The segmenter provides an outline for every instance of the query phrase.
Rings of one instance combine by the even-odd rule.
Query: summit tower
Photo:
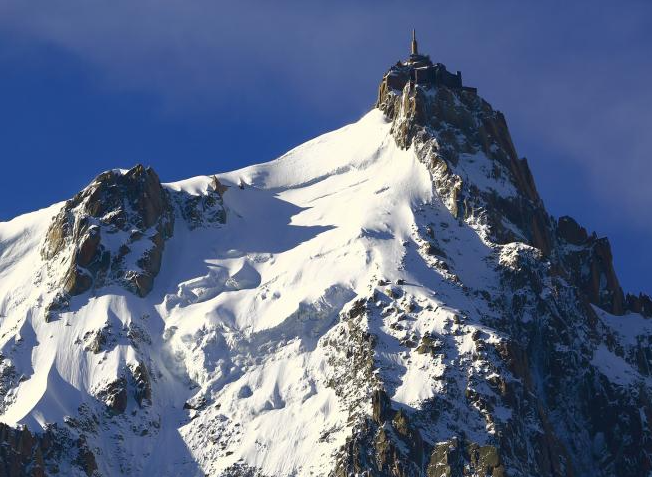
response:
[[[413,29],[412,32],[411,51],[411,55],[418,55],[418,46],[415,33],[415,29]]]

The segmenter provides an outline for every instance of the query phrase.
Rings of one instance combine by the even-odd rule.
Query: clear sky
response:
[[[356,120],[372,107],[383,71],[408,53],[410,30],[416,28],[421,50],[454,70],[462,70],[465,83],[477,87],[481,95],[506,115],[519,154],[528,158],[541,194],[551,214],[571,215],[590,230],[610,237],[623,289],[652,293],[652,59],[652,3],[645,1],[453,2],[368,1],[351,2],[221,2],[213,0],[66,0],[1,0],[0,9],[0,221],[70,197],[103,170],[143,163],[154,167],[164,181],[229,170],[273,158],[312,137]]]

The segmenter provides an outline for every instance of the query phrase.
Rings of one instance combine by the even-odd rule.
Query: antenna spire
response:
[[[411,52],[412,55],[418,55],[418,47],[416,38],[415,29],[413,29],[412,32]]]

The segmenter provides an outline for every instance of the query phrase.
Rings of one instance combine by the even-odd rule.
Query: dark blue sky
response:
[[[128,1],[70,0],[66,2],[6,0],[0,3],[0,157],[2,161],[0,221],[72,196],[102,170],[142,163],[152,165],[165,182],[270,160],[306,140],[359,118],[372,106],[383,71],[408,52],[410,28],[416,27],[422,50],[454,70],[461,69],[466,83],[478,87],[482,96],[505,113],[519,153],[529,159],[539,190],[549,210],[556,215],[570,214],[589,229],[610,237],[624,289],[652,292],[650,273],[652,262],[652,90],[652,6],[647,2],[628,1],[627,8],[606,1],[550,2],[535,5],[524,2],[470,2],[452,6],[442,2],[236,2],[161,0]]]

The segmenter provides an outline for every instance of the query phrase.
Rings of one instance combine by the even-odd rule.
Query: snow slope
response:
[[[185,465],[176,451],[141,460],[131,472],[173,475],[195,460],[215,471],[242,460],[272,475],[316,472],[331,465],[333,451],[343,444],[344,432],[329,442],[319,443],[323,429],[346,427],[347,414],[325,381],[328,365],[326,353],[317,343],[337,322],[337,315],[345,303],[368,290],[380,277],[403,278],[417,288],[424,285],[401,266],[405,241],[410,239],[414,224],[413,209],[433,198],[430,174],[411,152],[398,149],[389,133],[390,123],[375,109],[357,123],[312,140],[272,162],[217,176],[230,187],[224,197],[229,219],[225,225],[191,231],[179,225],[166,247],[165,258],[153,292],[143,300],[115,287],[99,290],[94,295],[74,297],[69,311],[47,324],[39,307],[40,297],[49,292],[33,286],[43,265],[38,252],[44,232],[62,204],[0,224],[1,275],[0,346],[23,378],[1,416],[8,424],[27,423],[30,429],[76,415],[79,404],[97,407],[96,390],[119,375],[123,367],[147,355],[156,371],[154,406],[149,414],[166,423],[154,430],[145,422],[153,436],[115,451],[120,460],[105,459],[99,469],[112,474],[119,462],[160,447],[160,442],[185,442],[193,449]],[[96,354],[84,350],[84,335],[109,324],[113,330],[126,330],[132,323],[145,330],[151,342],[144,353],[122,336],[113,348]],[[193,396],[206,396],[216,404],[190,423],[180,408]],[[165,185],[171,190],[199,194],[208,187],[209,177],[200,177]],[[204,425],[219,429],[238,423],[224,448],[210,445],[211,436],[199,430]],[[98,437],[94,443],[106,452],[119,446],[109,438]],[[242,179],[248,185],[242,190],[235,185]]]
[[[330,475],[350,438],[375,410],[372,395],[379,387],[385,390],[393,407],[414,416],[425,445],[434,446],[461,434],[476,445],[489,446],[512,424],[514,410],[496,392],[496,382],[504,387],[524,385],[494,350],[505,348],[508,335],[487,323],[502,321],[504,314],[489,297],[505,294],[503,271],[522,272],[524,259],[535,269],[541,260],[539,251],[525,243],[498,244],[491,241],[491,231],[482,217],[460,218],[451,212],[451,199],[437,194],[433,172],[413,148],[397,147],[391,121],[377,108],[354,124],[316,138],[273,161],[216,176],[229,189],[223,194],[226,222],[192,228],[177,214],[173,237],[166,241],[162,264],[152,291],[143,299],[114,284],[73,297],[54,320],[46,321],[45,305],[56,292],[43,275],[46,266],[40,253],[48,226],[63,203],[0,224],[0,354],[0,420],[13,426],[23,423],[33,430],[50,428],[51,422],[92,449],[99,475],[246,475],[303,476]],[[483,152],[463,154],[454,172],[484,192],[513,198],[519,192]],[[647,379],[604,345],[595,347],[594,364],[619,385],[634,385]],[[212,177],[205,176],[163,185],[171,194],[182,193],[195,197],[209,193]],[[112,411],[106,406],[116,401],[116,383],[128,390],[124,411]],[[144,398],[137,378],[140,365],[148,370],[151,398]],[[73,456],[57,463],[63,473],[84,475]],[[523,427],[539,433],[543,422],[528,416]],[[525,286],[509,291],[510,296],[526,296]],[[439,418],[427,421],[435,402]],[[519,318],[525,324],[537,318],[526,314]],[[636,342],[636,330],[627,339]]]

